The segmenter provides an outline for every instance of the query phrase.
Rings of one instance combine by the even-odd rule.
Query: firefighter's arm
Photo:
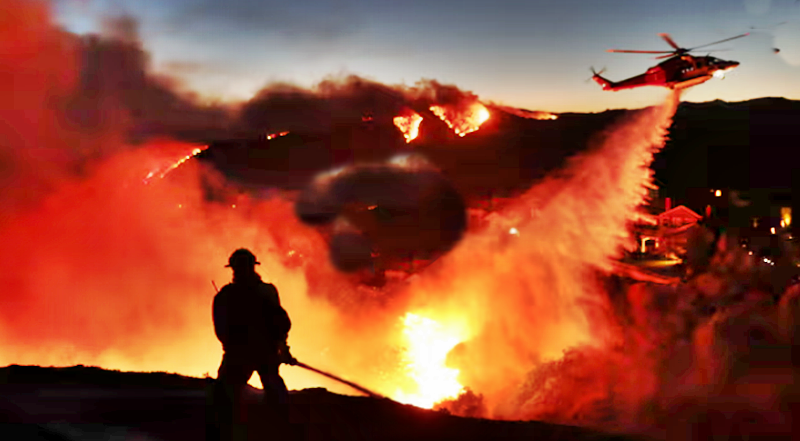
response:
[[[297,365],[298,361],[291,355],[290,349],[286,341],[279,344],[279,359],[280,363],[284,364],[293,365]]]
[[[224,303],[221,298],[220,294],[217,294],[214,298],[212,312],[212,317],[214,325],[215,333],[219,341],[225,346],[228,339],[228,334],[227,311],[225,311]]]
[[[288,335],[291,325],[288,315],[284,309],[279,306],[274,317],[274,322],[275,330],[279,339],[279,346],[278,344],[280,362],[284,364],[297,365],[297,361],[292,355],[287,343],[288,339]]]
[[[291,321],[285,309],[281,306],[277,289],[273,284],[266,284],[265,296],[266,300],[264,307],[264,315],[272,322],[273,330],[280,338],[286,339],[291,328]]]

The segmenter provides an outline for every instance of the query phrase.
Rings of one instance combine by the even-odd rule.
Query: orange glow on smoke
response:
[[[528,119],[545,120],[558,120],[558,115],[550,112],[542,111],[534,111],[507,106],[495,104],[493,104],[492,107],[517,116]]]
[[[401,115],[394,118],[393,121],[395,126],[402,132],[407,144],[408,143],[416,139],[419,133],[419,127],[423,119],[420,115],[410,110],[409,114]]]
[[[482,104],[475,102],[467,107],[467,109],[462,111],[449,106],[441,106],[435,105],[430,107],[430,110],[450,127],[457,135],[462,137],[479,129],[482,124],[490,118],[490,114],[487,108]]]
[[[432,408],[434,404],[445,399],[457,397],[465,389],[458,381],[459,370],[446,366],[446,358],[448,353],[458,344],[465,340],[467,336],[465,330],[452,327],[446,327],[432,319],[408,312],[401,320],[404,326],[403,333],[406,342],[405,359],[408,376],[414,380],[416,390],[411,393],[398,389],[392,397],[397,401],[425,408]]]

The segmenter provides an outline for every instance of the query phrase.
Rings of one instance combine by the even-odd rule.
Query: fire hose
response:
[[[366,388],[357,384],[332,374],[310,366],[304,363],[297,361],[289,365],[297,366],[316,373],[346,385],[373,398],[385,398],[385,397]]]

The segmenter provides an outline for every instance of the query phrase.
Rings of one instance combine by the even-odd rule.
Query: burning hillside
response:
[[[400,115],[396,116],[393,120],[394,124],[402,133],[407,143],[411,142],[417,138],[419,134],[419,126],[422,121],[422,117],[418,114],[409,110]]]
[[[303,362],[342,374],[399,401],[495,419],[533,419],[623,430],[643,430],[658,426],[699,391],[709,398],[691,409],[706,409],[736,386],[729,361],[758,344],[726,340],[726,335],[745,336],[752,311],[732,309],[718,315],[704,315],[684,298],[688,289],[698,299],[722,298],[742,285],[740,278],[655,289],[647,285],[610,289],[614,260],[630,242],[628,223],[637,217],[653,175],[648,166],[663,143],[680,97],[670,94],[661,105],[637,111],[611,113],[585,119],[565,115],[541,120],[502,111],[455,87],[426,80],[413,87],[388,86],[354,77],[325,81],[312,90],[286,85],[269,85],[225,122],[234,135],[227,142],[195,143],[198,132],[159,128],[159,138],[143,135],[142,123],[129,107],[100,126],[65,124],[84,70],[52,60],[77,59],[87,50],[72,36],[44,25],[48,14],[40,3],[4,0],[3,8],[24,9],[3,32],[36,50],[17,52],[0,45],[0,96],[14,105],[0,110],[10,125],[0,127],[5,182],[16,182],[20,191],[4,194],[1,225],[4,307],[0,312],[0,359],[3,364],[92,364],[114,369],[176,372],[198,376],[215,371],[221,354],[209,320],[213,286],[231,278],[223,266],[230,251],[245,245],[262,261],[263,277],[276,284],[294,324],[289,339],[294,355]],[[753,382],[748,392],[758,414],[789,398],[778,386]],[[343,387],[287,366],[282,373],[291,389],[320,385],[348,393]],[[493,214],[473,220],[467,214],[489,203],[495,207]],[[384,278],[383,283],[362,284],[364,274]],[[793,316],[792,300],[785,300],[783,320]],[[774,339],[783,344],[790,338],[781,330]],[[200,115],[216,111],[192,103]],[[136,87],[151,85],[146,74]],[[36,118],[19,118],[19,108]],[[765,338],[773,336],[764,317]]]

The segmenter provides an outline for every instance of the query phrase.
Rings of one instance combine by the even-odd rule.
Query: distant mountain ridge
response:
[[[209,140],[210,148],[198,156],[199,160],[211,163],[229,177],[251,188],[301,189],[318,173],[360,161],[386,161],[396,154],[420,153],[433,163],[471,204],[495,196],[511,196],[525,190],[550,172],[563,166],[568,158],[583,150],[628,112],[622,108],[596,113],[561,113],[556,120],[540,120],[521,117],[518,113],[537,113],[520,109],[517,113],[494,109],[492,116],[478,131],[461,138],[453,135],[442,122],[434,118],[425,118],[420,127],[420,138],[408,145],[391,121],[361,120],[342,122],[319,133],[294,132],[270,141],[263,137]],[[799,184],[792,181],[792,172],[800,157],[800,101],[776,97],[766,97],[738,102],[715,101],[681,103],[674,117],[667,144],[656,156],[652,167],[665,195],[679,200],[695,189],[720,188],[746,189],[763,188],[789,189]]]
[[[774,97],[766,97],[746,101],[732,102],[718,100],[700,103],[688,102],[681,103],[676,113],[666,147],[656,156],[653,166],[658,180],[663,182],[669,193],[678,197],[694,188],[734,188],[743,190],[757,188],[778,188],[789,189],[793,186],[792,173],[800,156],[800,101]]]
[[[738,101],[727,101],[718,99],[710,101],[701,102],[685,101],[681,103],[681,108],[692,107],[698,108],[701,107],[710,107],[745,108],[766,108],[787,110],[791,109],[800,110],[800,100],[793,100],[782,97],[761,97],[748,100]]]

